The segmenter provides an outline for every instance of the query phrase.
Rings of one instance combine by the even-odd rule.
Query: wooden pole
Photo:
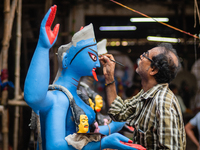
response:
[[[17,0],[13,0],[12,2],[11,9],[10,8],[10,0],[4,0],[4,29],[2,45],[1,56],[1,69],[6,70],[8,69],[7,63],[8,57],[8,53],[10,38],[11,38],[12,28],[14,17],[16,7],[17,3]],[[2,125],[3,143],[3,150],[8,150],[8,114],[8,110],[5,106],[2,115]],[[6,103],[8,96],[8,92],[7,90],[3,90],[2,93],[2,99],[1,103],[4,105],[6,105]],[[9,80],[6,78],[1,82],[5,82]]]
[[[45,3],[45,7],[44,11],[46,11],[43,13],[46,13],[52,5],[53,4],[53,0],[46,0]]]
[[[17,22],[16,39],[16,43],[15,60],[15,99],[18,99],[19,95],[20,85],[20,66],[21,46],[21,24],[22,8],[22,0],[18,0],[17,11]],[[19,106],[15,106],[15,116],[14,125],[13,144],[13,150],[17,150],[18,142],[18,138],[19,122]]]
[[[1,49],[2,55],[2,69],[7,69],[8,67],[7,68],[8,52],[10,39],[11,37],[12,29],[14,18],[15,11],[17,3],[17,0],[13,0],[12,2],[11,9],[10,8],[10,1],[8,0],[4,0],[4,32],[2,44],[2,51]]]

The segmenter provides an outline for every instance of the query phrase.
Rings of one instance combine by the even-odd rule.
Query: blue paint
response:
[[[45,16],[42,22],[40,30],[40,34],[37,46],[34,53],[27,75],[25,82],[24,93],[24,97],[27,103],[36,113],[40,115],[41,127],[42,140],[42,144],[43,150],[74,150],[73,146],[69,146],[65,140],[65,137],[68,135],[76,132],[75,125],[72,117],[72,113],[69,104],[69,100],[63,92],[56,90],[52,91],[48,91],[49,81],[49,74],[50,70],[49,65],[49,50],[53,45],[56,41],[58,32],[53,33],[52,37],[48,37],[45,29],[47,25],[46,22],[50,19],[54,19],[54,10],[55,6],[53,6],[48,12]],[[66,52],[64,52],[62,63],[62,70],[60,75],[55,82],[55,84],[63,86],[69,90],[73,96],[76,102],[85,112],[89,120],[89,124],[93,123],[95,119],[95,112],[86,104],[80,99],[76,92],[77,88],[78,82],[82,76],[92,76],[92,68],[100,67],[98,56],[96,61],[92,60],[88,52],[93,53],[95,56],[97,51],[96,41],[91,38],[85,40],[81,40],[77,42],[76,46],[72,45]],[[117,133],[105,137],[101,140],[101,148],[106,148],[129,149],[134,150],[134,148],[121,144],[120,141],[128,142],[129,139]],[[100,142],[90,142],[82,149],[87,150],[99,150],[100,146]],[[116,132],[123,127],[124,123],[112,122],[110,125],[111,133]],[[108,135],[109,131],[108,126],[100,127],[100,132]],[[54,40],[52,44],[50,44],[49,38]],[[93,46],[85,47],[88,45],[92,45]],[[60,26],[55,26],[58,28]],[[71,62],[72,58],[74,60]],[[80,49],[85,48],[82,50]]]

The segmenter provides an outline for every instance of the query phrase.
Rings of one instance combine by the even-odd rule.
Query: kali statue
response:
[[[28,105],[38,114],[40,118],[42,142],[42,150],[73,150],[77,149],[92,150],[96,150],[108,148],[115,149],[134,150],[136,149],[121,143],[125,143],[132,142],[128,138],[118,133],[115,133],[123,127],[124,123],[116,122],[112,121],[108,126],[99,126],[96,122],[96,116],[95,111],[80,98],[77,94],[77,88],[79,81],[82,76],[93,76],[97,80],[95,69],[100,66],[98,55],[97,46],[92,24],[86,26],[81,30],[74,34],[70,43],[59,47],[57,55],[58,55],[58,60],[59,68],[53,84],[49,86],[50,75],[49,58],[49,49],[53,46],[56,41],[59,29],[59,24],[56,25],[52,32],[51,26],[55,16],[57,7],[56,4],[49,9],[41,24],[39,39],[26,77],[24,91],[24,98]],[[81,145],[76,147],[77,143]],[[93,139],[93,135],[96,135]]]

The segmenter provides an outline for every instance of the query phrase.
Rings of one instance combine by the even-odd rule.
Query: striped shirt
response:
[[[182,115],[179,103],[176,97],[173,93],[168,87],[168,83],[164,84],[158,84],[146,92],[142,90],[135,96],[130,99],[124,101],[118,96],[111,105],[108,113],[113,120],[118,121],[125,121],[131,126],[135,128],[133,135],[133,139],[134,143],[139,144],[145,147],[149,150],[165,149],[176,150],[185,150],[186,146],[186,137]]]

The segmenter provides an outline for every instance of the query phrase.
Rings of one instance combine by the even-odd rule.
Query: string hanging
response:
[[[114,0],[109,0],[127,9],[137,13],[145,17],[150,18],[157,22],[166,26],[173,29],[183,33],[193,37],[197,39],[199,39],[199,37],[188,32],[184,31],[180,29],[170,25],[163,22],[158,21],[155,19],[145,14],[133,9],[118,2]]]

